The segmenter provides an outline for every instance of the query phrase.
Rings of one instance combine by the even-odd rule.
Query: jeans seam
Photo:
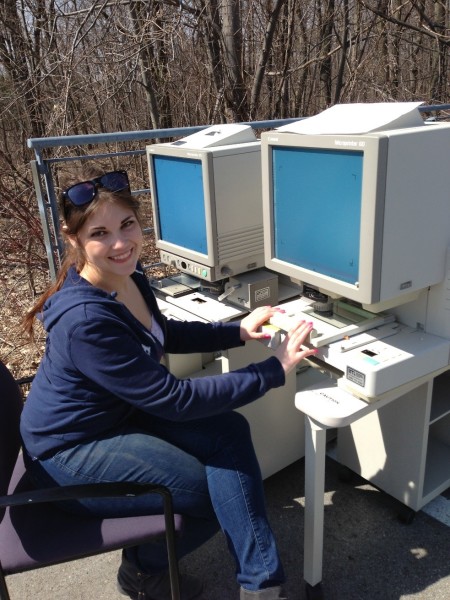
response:
[[[267,557],[266,553],[263,549],[264,545],[257,530],[257,525],[256,520],[250,509],[248,500],[248,496],[247,491],[243,483],[240,470],[236,469],[238,476],[239,481],[245,502],[246,511],[251,524],[254,537],[257,543],[258,549],[261,559],[262,563],[264,566],[266,577],[269,578],[270,574],[268,567],[267,561]]]

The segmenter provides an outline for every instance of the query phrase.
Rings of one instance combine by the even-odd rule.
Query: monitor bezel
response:
[[[176,157],[188,161],[196,161],[201,163],[206,231],[207,255],[163,239],[162,240],[159,215],[159,206],[156,192],[157,188],[154,169],[149,165],[150,186],[156,244],[158,249],[180,256],[188,260],[213,268],[217,263],[217,245],[215,241],[217,237],[217,223],[215,211],[215,196],[214,181],[210,181],[213,176],[213,156],[211,152],[206,150],[194,150],[183,148],[177,148],[173,146],[166,147],[162,145],[157,145],[148,148],[148,160],[153,161],[155,157],[163,155],[172,158]]]
[[[333,297],[343,297],[364,304],[373,304],[380,300],[384,203],[388,145],[388,139],[380,135],[305,135],[276,131],[261,134],[262,177],[265,261],[266,267],[302,284],[310,285]],[[363,153],[359,270],[359,281],[354,285],[281,260],[275,256],[274,238],[273,191],[273,149],[282,146],[292,148],[306,148]]]

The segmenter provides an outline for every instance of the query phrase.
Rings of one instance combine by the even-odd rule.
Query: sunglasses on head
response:
[[[74,184],[62,192],[62,198],[69,201],[74,205],[79,207],[90,203],[96,196],[99,188],[104,188],[112,192],[119,192],[130,188],[127,172],[122,170],[117,170],[106,173],[99,177],[86,181]]]

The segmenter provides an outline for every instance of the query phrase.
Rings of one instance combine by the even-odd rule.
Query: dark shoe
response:
[[[243,588],[240,588],[240,600],[287,600],[287,597],[283,590],[282,586],[277,586],[268,588],[254,591],[247,590]]]
[[[165,572],[155,575],[148,575],[143,572],[138,570],[135,565],[123,558],[122,563],[119,569],[117,578],[118,582],[118,588],[121,593],[135,600],[171,600],[171,590],[169,573]],[[181,600],[201,600],[201,594],[203,586],[201,581],[194,577],[186,575],[180,575],[180,588]]]

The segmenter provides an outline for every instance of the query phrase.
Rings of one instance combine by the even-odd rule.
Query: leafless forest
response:
[[[2,314],[0,329],[0,356],[18,376],[34,372],[43,345],[40,338],[30,347],[18,332],[18,320],[47,280],[47,266],[29,165],[33,157],[27,147],[27,138],[135,130],[313,115],[335,103],[419,100],[431,105],[450,102],[449,52],[450,42],[450,8],[448,0],[84,0],[0,0],[0,303]]]

